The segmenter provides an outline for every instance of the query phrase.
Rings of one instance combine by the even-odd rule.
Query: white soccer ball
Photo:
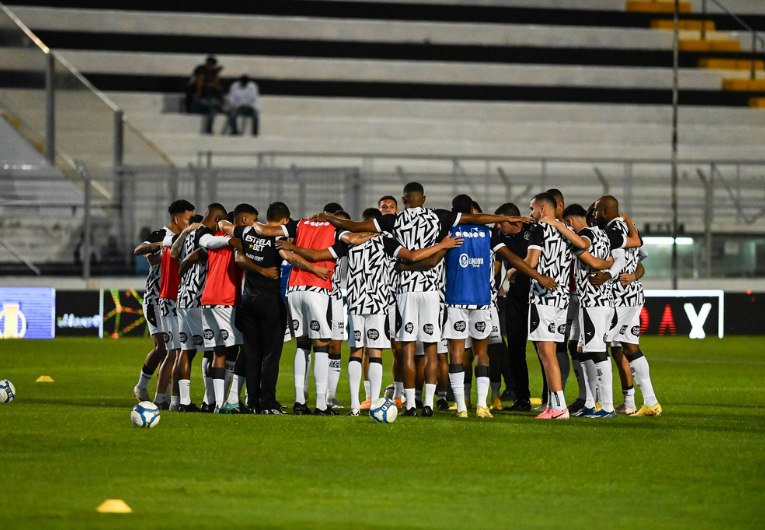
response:
[[[383,397],[389,399],[393,399],[395,391],[395,387],[394,384],[389,384],[385,389],[383,395]]]
[[[15,386],[9,381],[4,379],[0,381],[0,403],[8,403],[12,402],[15,398]]]
[[[398,414],[398,410],[395,404],[392,400],[385,398],[380,398],[371,403],[370,414],[371,418],[376,422],[381,423],[390,423],[394,422]]]
[[[153,403],[149,401],[144,401],[137,404],[131,411],[131,421],[136,427],[143,428],[153,428],[159,423],[160,417],[160,412],[157,406]]]

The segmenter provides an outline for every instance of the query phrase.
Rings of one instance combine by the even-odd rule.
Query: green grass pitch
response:
[[[494,420],[457,420],[442,412],[431,418],[400,418],[392,425],[376,424],[366,417],[224,416],[164,412],[156,429],[136,429],[128,417],[134,402],[131,392],[149,345],[147,340],[58,339],[53,341],[3,341],[0,345],[0,376],[16,384],[17,400],[0,406],[0,520],[11,529],[146,528],[296,528],[325,529],[566,528],[703,529],[762,528],[761,508],[765,499],[765,338],[690,339],[645,337],[643,343],[657,394],[664,409],[663,417],[543,422],[528,414],[497,413]],[[284,349],[278,398],[291,408],[293,343]],[[134,510],[132,514],[99,514],[95,508],[106,499],[122,499]],[[528,356],[533,396],[541,392],[538,362],[532,352]],[[192,398],[201,404],[202,386],[197,359],[192,378]],[[338,396],[348,406],[347,371],[344,365]],[[51,375],[55,383],[35,383],[40,375]],[[566,393],[571,402],[577,387],[573,382]],[[387,363],[385,385],[391,381]]]

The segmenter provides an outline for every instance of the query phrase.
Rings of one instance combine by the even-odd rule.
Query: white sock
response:
[[[398,382],[394,381],[394,399],[398,399],[400,400],[402,395],[404,391],[404,386],[403,382]]]
[[[464,380],[465,374],[462,370],[461,372],[449,373],[450,382],[457,407],[458,412],[466,411],[467,409],[465,401],[464,388]]]
[[[142,390],[146,390],[154,374],[146,374],[141,370],[138,383],[137,388]]]
[[[190,392],[190,379],[180,379],[179,383],[180,405],[188,405],[191,403]]]
[[[227,403],[234,405],[238,405],[240,400],[240,396],[241,388],[245,380],[245,376],[242,376],[234,374],[228,396]]]
[[[215,395],[213,378],[209,377],[204,377],[206,383],[205,388],[205,395],[204,402],[210,405],[215,405]]]
[[[561,411],[566,409],[565,397],[564,396],[563,391],[555,391],[550,393],[550,401],[547,403],[554,409],[552,410]]]
[[[573,370],[575,374],[578,385],[579,394],[578,399],[586,400],[587,389],[586,380],[580,361],[572,358],[571,362]]]
[[[383,368],[381,363],[370,362],[368,370],[369,382],[370,388],[369,397],[372,402],[380,398],[382,388]]]
[[[635,401],[635,390],[633,385],[628,388],[623,388],[622,390],[624,398],[624,403],[626,407],[636,408]]]
[[[327,383],[329,367],[329,358],[327,352],[314,352],[314,378],[316,390],[316,408],[324,411],[327,407],[326,402]]]
[[[306,358],[306,362],[304,378],[304,399],[307,401],[309,394],[309,378],[311,371],[311,365],[312,359],[311,352],[309,349]]]
[[[308,352],[303,348],[297,348],[295,355],[293,371],[295,391],[295,402],[298,403],[305,404],[305,394],[304,390],[306,369],[306,363]]]
[[[596,391],[598,382],[597,372],[594,361],[590,359],[581,362],[587,381],[587,386],[588,394],[587,392],[585,407],[590,408],[594,408],[595,406]]]
[[[225,395],[227,395],[231,386],[233,380],[236,361],[225,361],[225,385],[224,389],[225,391]]]
[[[437,386],[436,384],[429,384],[425,383],[425,398],[423,402],[423,406],[429,407],[433,410],[434,402],[434,398]]]
[[[203,356],[201,363],[202,375],[203,378],[207,378],[207,371],[209,367],[210,362],[208,358]]]
[[[406,404],[406,408],[407,410],[416,408],[415,397],[415,389],[411,388],[413,389],[405,389],[406,398],[407,400]]]
[[[341,373],[341,359],[339,353],[336,358],[329,358],[328,376],[327,399],[331,399],[336,397],[336,392]],[[357,394],[358,392],[358,384],[357,386]]]
[[[215,398],[215,404],[217,408],[222,409],[225,404],[225,379],[214,378],[213,383]]]
[[[365,400],[367,399],[371,399],[370,396],[371,392],[370,387],[370,383],[369,379],[364,381]]]
[[[595,364],[596,369],[597,371],[600,402],[604,411],[609,412],[614,412],[613,401],[613,377],[611,360],[609,358],[604,361]]]
[[[165,389],[167,390],[164,392],[160,392],[156,393],[155,398],[155,403],[165,403],[169,401],[170,397],[169,390]]]
[[[491,395],[492,398],[501,396],[500,395],[501,383],[501,381],[499,382],[492,382],[490,383]]]
[[[464,394],[466,403],[470,401],[471,400],[472,388],[472,381],[469,383],[464,383]]]
[[[642,356],[629,363],[635,381],[640,388],[643,395],[643,401],[646,406],[652,406],[658,403],[651,382],[649,365],[647,359],[643,356]]]
[[[487,408],[487,401],[488,393],[490,385],[490,377],[476,377],[477,399],[477,406]]]
[[[348,364],[348,374],[352,409],[360,409],[359,394],[359,388],[362,375],[362,363],[356,360],[358,358],[352,357],[351,358]]]

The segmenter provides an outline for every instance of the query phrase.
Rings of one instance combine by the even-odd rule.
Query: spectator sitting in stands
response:
[[[114,235],[108,238],[107,244],[104,250],[102,262],[107,268],[107,272],[121,272],[125,265],[124,257],[124,253],[120,251],[117,239]]]
[[[239,116],[248,116],[252,118],[252,135],[257,137],[259,124],[259,103],[258,98],[259,94],[257,85],[245,74],[231,85],[228,95],[228,102],[230,106],[229,117],[229,126],[232,135],[239,135],[237,120],[238,121]]]
[[[186,100],[187,112],[191,113],[206,114],[205,133],[211,134],[216,111],[221,111],[222,101],[222,92],[220,88],[219,75],[223,67],[217,65],[217,60],[210,55],[204,63],[195,67],[187,88]]]

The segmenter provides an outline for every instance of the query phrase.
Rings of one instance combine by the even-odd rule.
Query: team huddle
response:
[[[452,410],[455,417],[468,418],[474,370],[477,400],[474,414],[481,418],[493,418],[492,411],[504,409],[500,393],[502,377],[515,394],[511,411],[531,411],[526,352],[526,339],[533,342],[541,363],[545,385],[539,419],[612,418],[618,413],[657,417],[662,411],[652,388],[648,364],[639,347],[644,252],[640,235],[628,216],[619,214],[617,199],[604,195],[587,209],[577,203],[566,207],[561,192],[553,188],[530,199],[530,217],[521,216],[518,206],[507,202],[488,215],[467,194],[454,197],[451,210],[427,209],[422,185],[411,182],[404,187],[401,212],[394,197],[387,195],[355,221],[336,203],[327,204],[322,213],[296,222],[284,202],[271,203],[263,225],[254,206],[241,203],[229,214],[220,203],[209,204],[203,216],[194,216],[194,205],[180,199],[169,206],[170,222],[134,249],[136,255],[146,255],[151,265],[142,306],[153,343],[133,393],[140,402],[150,400],[148,385],[157,371],[156,404],[162,409],[191,412],[287,414],[275,397],[283,344],[295,337],[293,414],[337,415],[342,406],[337,398],[342,342],[347,339],[350,356],[347,364],[351,416],[358,416],[383,394],[382,350],[393,351],[393,385],[384,391],[407,416],[432,416],[435,410]],[[205,397],[200,409],[190,401],[191,364],[198,350],[204,352],[202,363]],[[624,403],[614,408],[610,351],[619,371]],[[572,367],[579,387],[579,397],[568,406],[564,399],[565,384]],[[311,366],[314,378],[315,407],[307,405]],[[634,382],[641,388],[644,404],[636,408]],[[367,396],[360,399],[361,382]]]

